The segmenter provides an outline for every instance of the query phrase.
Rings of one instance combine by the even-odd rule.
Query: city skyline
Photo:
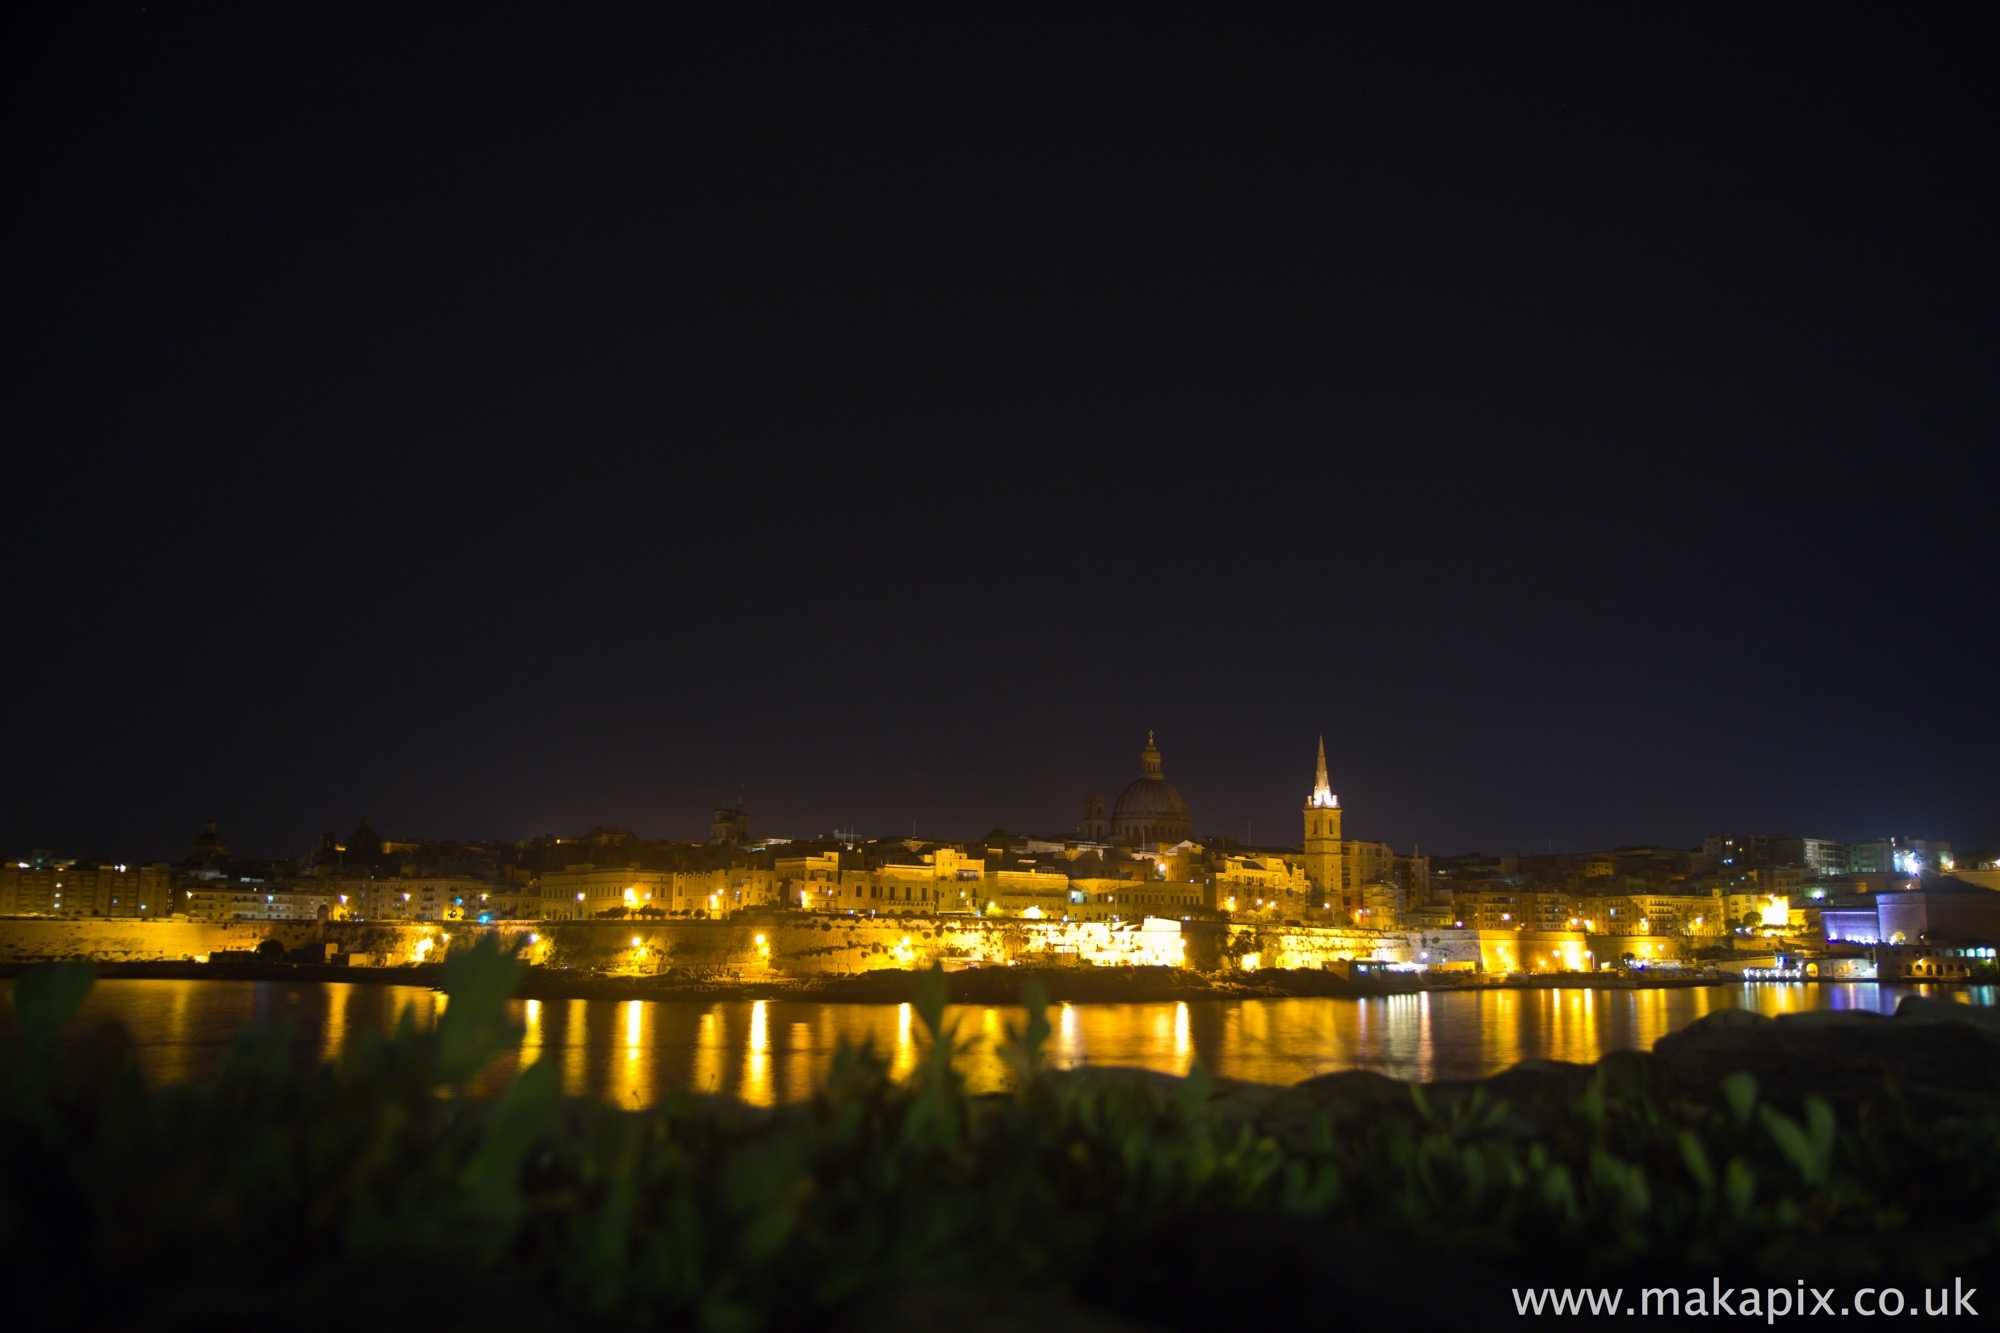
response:
[[[908,831],[847,820],[807,828],[786,827],[771,821],[747,798],[748,784],[739,787],[735,808],[752,816],[752,835],[740,842],[810,842],[848,837],[874,842],[909,837],[937,843],[973,844],[994,828],[1016,836],[1091,842],[1130,840],[1112,836],[1104,791],[1086,793],[1076,804],[1084,819],[1035,825],[988,824],[983,830],[940,830],[917,819]],[[1956,847],[1973,856],[1992,850],[1992,843],[1957,839],[1922,824],[1869,829],[1856,834],[1811,827],[1762,826],[1740,821],[1720,823],[1690,838],[1621,838],[1558,847],[1552,837],[1539,846],[1524,842],[1462,847],[1439,847],[1417,839],[1395,840],[1363,825],[1369,840],[1411,847],[1432,856],[1501,855],[1576,855],[1629,847],[1697,847],[1716,836],[1823,837],[1839,843],[1865,843],[1914,837]],[[236,855],[283,860],[308,854],[308,847],[341,833],[353,818],[378,836],[398,841],[493,845],[522,844],[549,838],[576,841],[597,828],[615,828],[648,841],[694,844],[714,840],[712,819],[728,813],[724,806],[711,806],[703,819],[664,825],[603,819],[522,833],[457,833],[379,822],[374,815],[351,816],[322,826],[289,850],[277,850],[262,842],[232,844]],[[1247,822],[1241,835],[1212,825],[1196,813],[1187,836],[1199,843],[1222,841],[1256,847],[1294,847],[1302,844],[1281,818],[1266,823],[1270,836],[1259,836],[1254,820]],[[1339,801],[1321,737],[1318,763],[1306,800],[1308,811],[1322,807],[1349,814],[1351,805]],[[133,861],[175,861],[189,844],[185,838],[176,849],[134,851],[124,847],[60,849],[38,841],[33,850],[90,857],[115,853]],[[1159,775],[1160,752],[1149,729],[1140,782]],[[1092,814],[1106,823],[1094,832],[1089,822]],[[25,844],[8,855],[26,854]],[[210,831],[224,821],[209,819]]]
[[[0,1213],[23,1327],[797,1329],[1484,1329],[1525,1315],[1990,1314],[2000,1070],[2000,564],[1992,535],[2000,448],[1999,88],[1983,9],[1898,7],[1045,5],[203,5],[139,2],[11,6],[0,51],[6,354],[0,418],[7,724],[0,786]]]

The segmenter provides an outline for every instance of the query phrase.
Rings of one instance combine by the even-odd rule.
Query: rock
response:
[[[1651,1059],[1674,1080],[1697,1089],[1708,1089],[1733,1072],[1750,1072],[1765,1095],[1791,1100],[1813,1092],[1836,1100],[1851,1100],[1876,1093],[1888,1077],[1917,1099],[1932,1101],[1935,1109],[1946,1110],[1968,1097],[1983,1099],[2000,1092],[2000,1029],[1971,1022],[1902,1022],[1862,1011],[1828,1011],[1784,1016],[1767,1022],[1698,1023],[1657,1041]]]
[[[2000,1032],[2000,1008],[1971,1004],[1935,996],[1909,995],[1900,1001],[1894,1016],[1896,1020],[1911,1020],[1942,1021],[1971,1024]]]
[[[1771,1022],[1769,1017],[1748,1009],[1731,1007],[1718,1010],[1699,1018],[1681,1031],[1688,1033],[1732,1028],[1751,1027]]]

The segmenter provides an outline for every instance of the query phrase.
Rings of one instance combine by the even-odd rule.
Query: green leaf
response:
[[[1721,1080],[1720,1086],[1732,1114],[1739,1127],[1748,1125],[1757,1101],[1757,1085],[1754,1076],[1745,1071],[1738,1071]]]
[[[1706,1150],[1697,1136],[1691,1130],[1681,1129],[1677,1135],[1677,1142],[1683,1163],[1705,1197],[1712,1194],[1715,1188],[1715,1176]]]
[[[1830,1105],[1818,1095],[1808,1095],[1804,1102],[1808,1141],[1821,1178],[1826,1176],[1830,1167],[1837,1131],[1837,1119]]]
[[[1795,1120],[1772,1107],[1761,1108],[1760,1118],[1768,1134],[1780,1151],[1793,1165],[1807,1184],[1818,1185],[1823,1177],[1823,1164],[1807,1134]]]
[[[496,933],[477,941],[470,950],[453,951],[442,968],[439,988],[450,998],[436,1029],[438,1076],[443,1083],[454,1086],[477,1074],[495,1055],[519,1042],[519,1026],[506,1018],[506,1002],[513,996],[526,969],[517,956],[519,944],[504,947]]]
[[[87,960],[35,966],[24,971],[15,983],[14,1000],[16,1019],[24,1038],[31,1047],[44,1048],[52,1045],[61,1030],[73,1016],[94,985],[95,967]]]
[[[1052,1030],[1047,1017],[1048,1000],[1046,988],[1038,978],[1030,981],[1023,991],[1022,1002],[1027,1011],[1026,1026],[1018,1031],[1010,1022],[1005,1029],[1005,1039],[1000,1052],[1004,1061],[1012,1068],[1024,1087],[1043,1072],[1046,1062],[1044,1048]]]
[[[944,1014],[948,998],[948,988],[941,965],[934,961],[929,969],[918,975],[915,986],[914,1008],[929,1033],[934,1046],[944,1037]]]
[[[1724,1182],[1724,1196],[1731,1216],[1740,1220],[1747,1218],[1754,1203],[1757,1187],[1755,1173],[1741,1157],[1732,1157],[1725,1171]]]

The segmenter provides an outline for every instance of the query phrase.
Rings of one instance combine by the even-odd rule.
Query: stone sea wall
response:
[[[682,970],[731,972],[757,976],[801,977],[854,974],[878,969],[1001,965],[1017,961],[1117,965],[1215,967],[1220,956],[1220,927],[1187,931],[1147,929],[1139,923],[1008,921],[961,918],[885,918],[786,916],[650,924],[582,922],[547,923],[527,929],[537,937],[528,950],[534,961],[559,966],[642,971]]]
[[[956,918],[871,918],[772,913],[747,915],[719,921],[508,922],[489,925],[374,922],[198,922],[0,918],[0,966],[82,957],[107,962],[171,961],[253,949],[272,939],[289,952],[317,945],[386,965],[438,959],[487,933],[520,940],[530,960],[548,966],[644,973],[687,971],[767,978],[857,974],[877,969],[1035,964],[1182,966],[1205,972],[1246,968],[1314,970],[1358,960],[1384,962],[1479,960],[1478,932],[1379,932],[1342,928],[1170,922],[1074,922]]]

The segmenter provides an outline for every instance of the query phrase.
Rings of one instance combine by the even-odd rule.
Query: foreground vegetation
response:
[[[146,1328],[350,1325],[761,1328],[894,1325],[1206,1327],[1259,1314],[1394,1316],[1402,1327],[1477,1325],[1502,1315],[1508,1285],[1530,1280],[1890,1277],[1907,1285],[1979,1273],[2000,1242],[2000,1035],[1968,1023],[1911,1021],[1899,1042],[1930,1060],[1984,1062],[1938,1080],[1850,1059],[1820,1087],[1710,1065],[1758,1038],[1731,1031],[1677,1062],[1639,1054],[1431,1090],[1346,1074],[1285,1091],[1110,1071],[1049,1073],[1040,995],[1005,1052],[1020,1081],[1011,1095],[968,1097],[955,1070],[941,974],[917,983],[929,1051],[912,1079],[897,1085],[872,1050],[843,1050],[816,1101],[770,1112],[692,1095],[647,1113],[563,1100],[551,1061],[528,1066],[493,1098],[451,1097],[516,1039],[504,1016],[521,965],[486,946],[445,965],[450,1002],[434,1030],[353,1043],[338,1064],[302,1073],[280,1034],[246,1032],[212,1082],[146,1089],[114,1028],[77,1032],[69,1021],[92,981],[86,965],[51,966],[21,976],[0,1067],[0,1249],[18,1292],[74,1303],[93,1325]]]

